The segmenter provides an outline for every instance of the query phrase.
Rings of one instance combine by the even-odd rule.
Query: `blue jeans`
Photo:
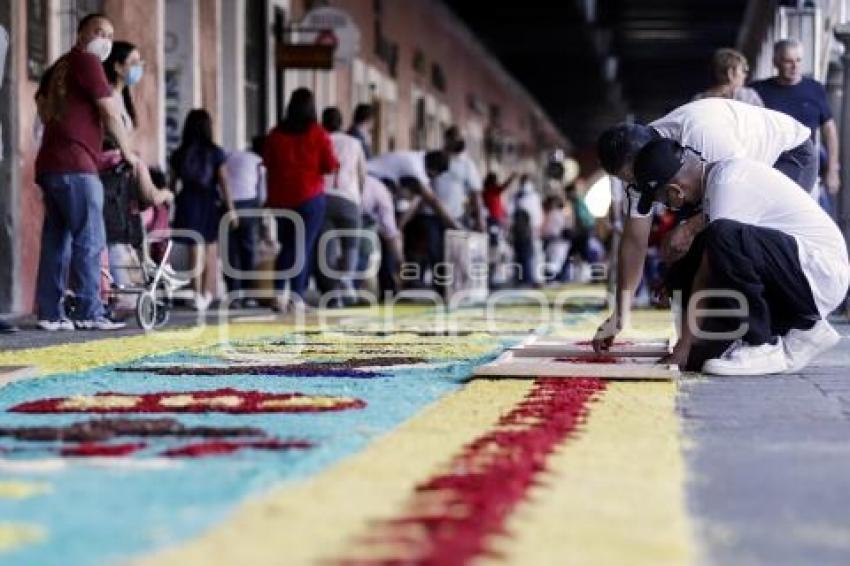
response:
[[[806,191],[811,193],[817,180],[818,172],[818,158],[817,151],[811,139],[808,139],[800,145],[780,154],[773,167],[783,173]]]
[[[75,284],[78,307],[78,319],[83,320],[94,320],[103,316],[103,307],[100,298],[101,253],[105,246],[105,233],[103,217],[103,188],[100,178],[93,174],[75,174],[59,175],[42,175],[37,181],[44,193],[45,216],[42,230],[41,249],[36,294],[38,317],[42,320],[59,320],[62,316],[60,304],[66,283],[63,264],[70,246],[70,275]]]
[[[324,222],[326,205],[326,198],[324,194],[315,197],[292,210],[299,215],[303,222],[305,234],[305,249],[295,250],[295,226],[292,221],[277,219],[278,239],[281,245],[281,250],[276,260],[276,271],[282,271],[293,268],[298,254],[303,254],[304,260],[301,270],[290,279],[290,289],[293,294],[303,297],[313,267],[316,242]],[[276,291],[283,291],[285,284],[285,279],[275,279],[275,287]]]
[[[327,274],[322,271],[320,262],[316,271],[317,277],[323,280],[326,286],[331,286],[337,290],[351,292],[354,288],[353,278],[358,268],[358,258],[360,239],[352,236],[330,238],[327,245],[321,250],[325,255],[331,268],[346,275],[336,282]],[[360,230],[361,214],[357,203],[345,198],[332,195],[326,197],[326,213],[322,233],[332,230]]]
[[[244,271],[251,271],[255,269],[255,250],[257,245],[260,219],[256,216],[240,216],[238,228],[230,230],[228,234],[228,259],[232,268]],[[237,292],[241,290],[249,290],[254,282],[250,278],[232,277],[225,274],[225,282],[229,292]],[[236,200],[234,204],[237,211],[248,209],[255,210],[259,205],[257,199]]]

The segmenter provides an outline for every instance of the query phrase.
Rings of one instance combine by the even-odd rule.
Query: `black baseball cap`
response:
[[[640,214],[648,214],[659,193],[680,170],[684,161],[683,148],[678,142],[664,138],[652,141],[642,148],[635,159],[633,168],[637,189],[640,194],[637,210]]]

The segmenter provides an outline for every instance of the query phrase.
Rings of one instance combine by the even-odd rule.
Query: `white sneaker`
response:
[[[804,368],[818,355],[828,350],[840,341],[841,335],[825,320],[819,320],[810,330],[791,329],[783,339],[785,353],[788,367],[787,372],[791,373],[800,371]]]
[[[274,312],[279,313],[285,314],[289,312],[291,303],[286,294],[279,294],[274,297],[271,307]]]
[[[306,314],[311,313],[315,311],[315,309],[306,303],[304,300],[297,296],[293,297],[286,294],[276,295],[272,303],[272,311],[286,315],[295,313]]]
[[[104,317],[94,320],[89,320],[75,321],[76,327],[81,330],[104,330],[109,331],[122,329],[126,327],[126,323],[113,321]]]
[[[702,367],[702,373],[727,376],[754,375],[766,375],[784,372],[787,368],[786,358],[782,339],[778,338],[776,344],[764,344],[756,346],[752,346],[740,341],[735,343],[718,358],[707,360]]]
[[[75,330],[74,323],[68,319],[54,320],[56,321],[46,320],[39,320],[36,325],[39,329],[52,332],[57,331],[71,331]]]
[[[201,312],[205,312],[209,307],[212,301],[211,294],[204,294],[196,295],[193,299],[192,305],[194,310]]]

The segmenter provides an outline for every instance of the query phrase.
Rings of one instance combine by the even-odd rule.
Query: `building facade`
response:
[[[443,129],[454,123],[463,130],[471,154],[483,169],[538,171],[553,149],[569,149],[568,143],[529,94],[501,66],[450,10],[437,0],[22,0],[0,3],[0,24],[9,37],[0,101],[1,145],[0,177],[0,312],[28,312],[32,309],[42,218],[41,196],[32,172],[39,137],[33,98],[40,73],[73,44],[79,17],[100,10],[115,24],[115,37],[137,44],[146,63],[144,79],[133,90],[140,122],[133,139],[146,162],[163,166],[169,152],[178,142],[183,119],[190,108],[203,107],[213,114],[216,137],[227,150],[247,147],[253,136],[264,133],[279,119],[290,92],[303,85],[315,91],[319,109],[332,104],[340,108],[347,121],[357,103],[370,103],[378,110],[373,140],[374,152],[439,147]],[[295,69],[282,65],[278,57],[281,44],[322,44],[325,24],[333,27],[337,50],[331,69]],[[330,10],[337,22],[318,16]]]

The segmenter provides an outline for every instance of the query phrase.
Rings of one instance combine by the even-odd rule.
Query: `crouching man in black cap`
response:
[[[669,139],[653,140],[640,151],[634,163],[634,171],[643,206],[656,200],[675,210],[687,205],[700,206],[707,226],[688,254],[696,260],[670,266],[682,292],[683,311],[681,336],[668,360],[686,369],[719,375],[753,375],[800,371],[817,355],[836,345],[840,336],[825,319],[844,299],[850,279],[846,242],[835,224],[812,199],[783,174],[765,164],[746,158],[730,159],[708,164],[692,151]]]

